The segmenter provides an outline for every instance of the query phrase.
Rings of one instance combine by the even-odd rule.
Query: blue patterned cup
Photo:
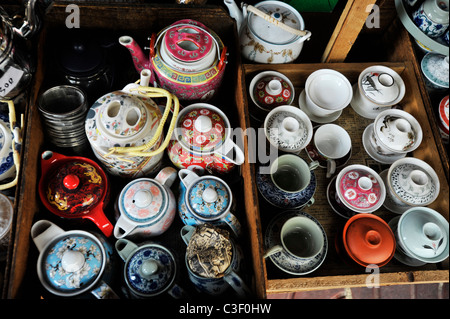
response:
[[[414,23],[427,35],[431,38],[438,38],[444,34],[449,25],[449,0],[426,0],[412,15]]]

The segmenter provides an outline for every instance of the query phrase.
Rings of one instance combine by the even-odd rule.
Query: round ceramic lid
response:
[[[348,220],[344,228],[343,239],[346,250],[350,257],[363,266],[372,265],[382,266],[389,262],[395,253],[396,243],[394,235],[388,224],[378,216],[371,214],[357,214]]]
[[[448,131],[449,129],[449,97],[448,95],[442,99],[439,105],[439,114],[440,120],[444,128]]]
[[[164,42],[166,50],[170,53],[171,57],[179,61],[188,62],[195,62],[203,59],[208,55],[214,53],[214,41],[211,35],[202,28],[198,26],[185,24],[183,25],[176,25],[168,28],[164,36]]]
[[[7,171],[14,165],[12,149],[12,143],[10,129],[7,117],[3,114],[0,114],[0,175]]]
[[[297,40],[300,37],[284,30],[268,21],[252,13],[249,13],[248,18],[248,26],[251,32],[264,41],[267,42],[280,45],[291,43]],[[298,14],[292,7],[277,1],[267,1],[267,3],[259,3],[256,7],[261,11],[267,14],[273,18],[288,26],[301,31],[303,27],[303,22]]]
[[[131,289],[136,293],[142,296],[153,296],[161,293],[168,289],[175,279],[176,269],[176,265],[174,257],[170,251],[164,247],[156,244],[147,244],[147,245],[139,247],[128,259],[124,269],[125,277],[126,281]]]
[[[98,114],[99,119],[99,123],[97,123],[102,129],[113,137],[120,138],[134,136],[143,130],[148,118],[147,110],[143,102],[136,97],[125,94],[119,94],[105,97],[107,98],[103,101]]]
[[[449,225],[445,218],[437,212],[428,208],[421,207],[409,209],[400,218],[397,229],[402,245],[406,247],[409,253],[423,261],[428,262],[436,262],[449,256]]]
[[[80,293],[88,289],[102,274],[104,269],[105,255],[104,250],[100,244],[93,237],[82,232],[67,232],[65,236],[48,245],[46,249],[42,253],[41,263],[37,266],[44,285],[58,294],[73,294]]]
[[[55,170],[50,170],[45,187],[45,193],[48,204],[56,211],[63,214],[72,215],[82,214],[95,205],[102,199],[106,186],[106,181],[96,167],[86,162],[74,160],[65,162]]]
[[[424,56],[421,62],[421,67],[422,71],[428,80],[430,80],[434,84],[438,86],[448,88],[449,86],[449,57],[436,53],[430,52]]]
[[[380,184],[381,180],[368,171],[361,168],[352,168],[343,174],[341,178],[336,180],[338,193],[339,196],[346,206],[354,210],[362,212],[369,212],[375,210],[384,200],[384,189]]]
[[[276,76],[270,76],[262,78],[254,87],[253,95],[257,103],[262,106],[267,107],[273,108],[282,105],[288,105],[292,103],[294,96],[291,88],[288,82],[281,78]]]
[[[407,151],[417,144],[418,135],[413,126],[420,126],[416,121],[413,123],[401,115],[393,114],[387,114],[379,118],[374,124],[374,131],[382,143],[394,151],[405,152]]]
[[[136,179],[125,186],[119,197],[119,208],[120,212],[133,221],[143,223],[147,223],[155,218],[165,212],[168,204],[168,196],[162,186],[148,178],[143,178],[141,179]]]
[[[291,112],[283,111],[271,113],[266,122],[266,132],[271,142],[278,146],[280,148],[286,150],[297,150],[305,146],[309,141],[309,134],[307,126],[301,117]]]
[[[409,163],[407,162],[394,165],[392,165],[389,171],[388,181],[391,189],[396,195],[398,197],[407,204],[425,206],[431,203],[436,197],[439,191],[439,185],[437,185],[436,180],[437,176],[431,176],[429,172],[422,167],[414,163]]]
[[[391,105],[399,96],[401,92],[399,85],[395,80],[393,76],[385,72],[381,71],[369,71],[361,77],[361,81],[360,86],[363,94],[369,99],[375,103],[383,105]]]
[[[225,182],[218,178],[208,177],[203,177],[194,182],[186,193],[188,206],[195,215],[201,219],[213,219],[218,217],[227,212],[231,205],[231,192],[228,186]]]
[[[187,148],[194,151],[210,151],[222,146],[226,138],[226,124],[222,116],[218,113],[208,108],[200,108],[202,107],[193,109],[180,118],[178,122],[178,140]]]

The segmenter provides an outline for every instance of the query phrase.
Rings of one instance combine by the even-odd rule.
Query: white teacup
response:
[[[335,172],[336,168],[336,160],[344,157],[350,152],[352,145],[350,136],[346,130],[340,126],[335,124],[326,124],[319,127],[314,134],[313,142],[315,148],[323,159],[327,161],[327,177],[329,177]]]
[[[289,255],[295,258],[308,259],[314,258],[316,256],[322,251],[324,244],[324,235],[320,226],[316,222],[309,218],[304,216],[296,216],[289,219],[283,224],[280,235],[281,244],[269,248],[264,255],[264,259],[283,250]]]

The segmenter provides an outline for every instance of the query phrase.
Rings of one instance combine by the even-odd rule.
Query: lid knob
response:
[[[142,264],[139,270],[140,275],[145,278],[148,279],[149,279],[157,273],[159,268],[158,263],[154,260],[145,260]]]
[[[373,184],[372,183],[371,179],[369,177],[363,176],[358,180],[358,184],[359,188],[365,191],[367,191],[371,189]]]
[[[64,187],[68,189],[68,190],[72,190],[76,189],[79,185],[80,184],[80,180],[78,176],[73,174],[69,174],[64,177],[63,182]]]
[[[294,133],[298,131],[300,126],[299,121],[292,117],[287,117],[285,118],[284,118],[281,124],[281,127],[285,132],[290,133]]]
[[[206,202],[208,203],[212,203],[216,201],[218,197],[217,191],[211,186],[208,186],[204,191],[202,195],[202,199]]]
[[[442,237],[442,233],[440,228],[437,224],[430,222],[426,222],[428,223],[425,223],[422,230],[423,230],[423,234],[430,240],[432,241],[436,241],[440,239]]]
[[[69,273],[71,273],[79,271],[83,266],[85,262],[84,254],[79,251],[71,250],[67,250],[63,255],[61,259],[61,265],[64,270]]]
[[[203,115],[200,115],[195,121],[194,126],[196,130],[202,133],[210,131],[212,128],[212,123],[211,119],[207,116]]]
[[[383,73],[379,75],[378,80],[380,84],[386,87],[389,87],[393,85],[394,83],[394,79],[391,75],[386,73]]]
[[[153,199],[153,197],[150,191],[143,189],[145,190],[138,190],[134,196],[133,200],[134,204],[138,207],[145,207],[149,206]]]
[[[369,246],[376,247],[380,245],[382,239],[380,233],[377,231],[373,230],[369,230],[366,234],[365,238],[366,242]]]
[[[282,85],[280,81],[275,79],[271,80],[267,83],[266,88],[267,93],[271,95],[277,95],[281,93],[282,89]]]

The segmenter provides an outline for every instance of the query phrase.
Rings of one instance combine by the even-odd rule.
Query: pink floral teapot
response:
[[[212,98],[217,92],[222,81],[226,65],[227,49],[217,35],[203,24],[195,20],[185,19],[176,22],[156,34],[152,34],[150,45],[150,57],[147,59],[135,40],[129,36],[123,36],[119,38],[119,43],[128,49],[131,53],[136,70],[139,72],[143,69],[150,69],[153,73],[149,83],[155,86],[159,86],[173,93],[181,100],[191,101],[196,100],[206,101]]]

